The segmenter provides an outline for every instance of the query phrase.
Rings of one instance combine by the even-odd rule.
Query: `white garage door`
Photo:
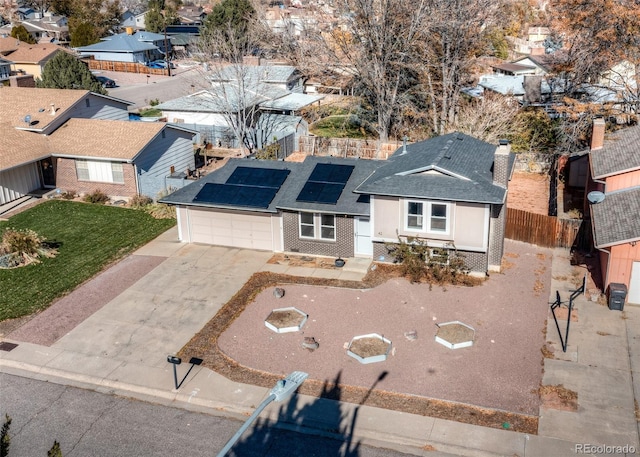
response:
[[[274,238],[272,231],[271,216],[257,213],[237,213],[199,210],[189,210],[189,222],[192,242],[252,249],[267,250],[273,250],[274,246],[273,242]]]
[[[640,262],[633,262],[627,301],[629,303],[640,305]]]

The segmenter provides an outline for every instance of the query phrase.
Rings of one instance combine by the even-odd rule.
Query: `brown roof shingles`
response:
[[[43,135],[37,133],[17,130],[12,126],[6,123],[0,122],[0,170],[4,170],[35,161],[50,155],[47,146],[47,138]]]
[[[165,124],[157,122],[142,122],[81,119],[71,119],[49,136],[51,153],[55,156],[71,156],[79,158],[86,157],[113,159],[128,161],[132,160],[153,138],[161,132]],[[119,141],[120,138],[126,138],[126,141]]]
[[[88,95],[90,91],[84,90],[49,89],[39,88],[1,87],[0,92],[0,123],[6,123],[19,128],[31,128],[35,130],[42,130],[53,120]],[[31,116],[31,126],[27,125],[24,120],[26,115]],[[51,116],[52,103],[55,109],[56,114]]]
[[[37,64],[47,60],[57,53],[64,50],[61,46],[50,43],[29,44],[22,42],[20,42],[16,50],[7,54],[6,57],[10,60],[16,63],[28,63]]]

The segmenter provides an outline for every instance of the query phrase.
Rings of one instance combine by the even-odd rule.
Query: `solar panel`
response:
[[[241,185],[212,183],[206,183],[193,200],[195,202],[254,208],[268,208],[279,189],[274,187],[265,187]]]
[[[336,204],[341,194],[345,184],[333,183],[325,183],[308,181],[304,186],[297,198],[297,201],[309,202],[313,203]]]
[[[316,165],[308,181],[326,182],[347,184],[346,183],[353,172],[354,166],[347,165],[325,164],[316,164]]]
[[[237,167],[225,183],[229,184],[246,185],[262,187],[271,187],[279,189],[286,179],[291,170],[283,169],[253,168],[254,167]]]
[[[313,203],[336,204],[343,190],[353,171],[354,166],[347,165],[325,164],[316,164],[310,176],[297,198],[297,201]]]

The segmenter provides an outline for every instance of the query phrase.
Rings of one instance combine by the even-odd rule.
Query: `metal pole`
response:
[[[245,422],[241,427],[227,443],[221,451],[217,455],[217,457],[224,457],[241,436],[249,427],[255,420],[265,407],[276,399],[276,394],[271,394],[263,401],[249,418]]]
[[[177,377],[177,367],[176,369],[177,364],[174,363],[173,366],[174,376],[174,380],[176,391],[179,387]]]

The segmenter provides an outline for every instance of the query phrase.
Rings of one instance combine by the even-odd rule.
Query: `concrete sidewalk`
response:
[[[174,389],[173,366],[167,363],[167,355],[177,353],[256,271],[273,271],[287,274],[359,280],[366,274],[370,259],[348,259],[344,268],[339,270],[310,269],[267,264],[272,253],[179,243],[174,228],[133,254],[166,258],[156,268],[50,346],[44,346],[4,339],[18,345],[11,351],[0,351],[0,368],[3,372],[137,398],[184,408],[245,419],[266,396],[268,389],[233,382],[203,367],[196,366],[179,390]],[[283,415],[278,404],[271,404],[261,416],[290,429],[332,436],[338,430],[347,431],[354,440],[370,445],[391,448],[415,455],[514,456],[527,457],[576,456],[576,444],[631,446],[640,449],[634,401],[639,391],[640,349],[640,308],[628,307],[624,312],[614,311],[580,296],[576,302],[578,321],[572,322],[567,353],[562,353],[553,319],[549,317],[547,339],[556,348],[554,358],[545,359],[543,385],[562,384],[578,393],[578,411],[572,412],[541,408],[538,435],[531,435],[298,395],[294,397],[295,405]],[[554,252],[551,292],[554,300],[557,289],[566,301],[573,287],[568,252],[557,248]],[[312,410],[301,423],[295,420],[295,411]],[[179,379],[187,372],[189,363],[177,366]]]

